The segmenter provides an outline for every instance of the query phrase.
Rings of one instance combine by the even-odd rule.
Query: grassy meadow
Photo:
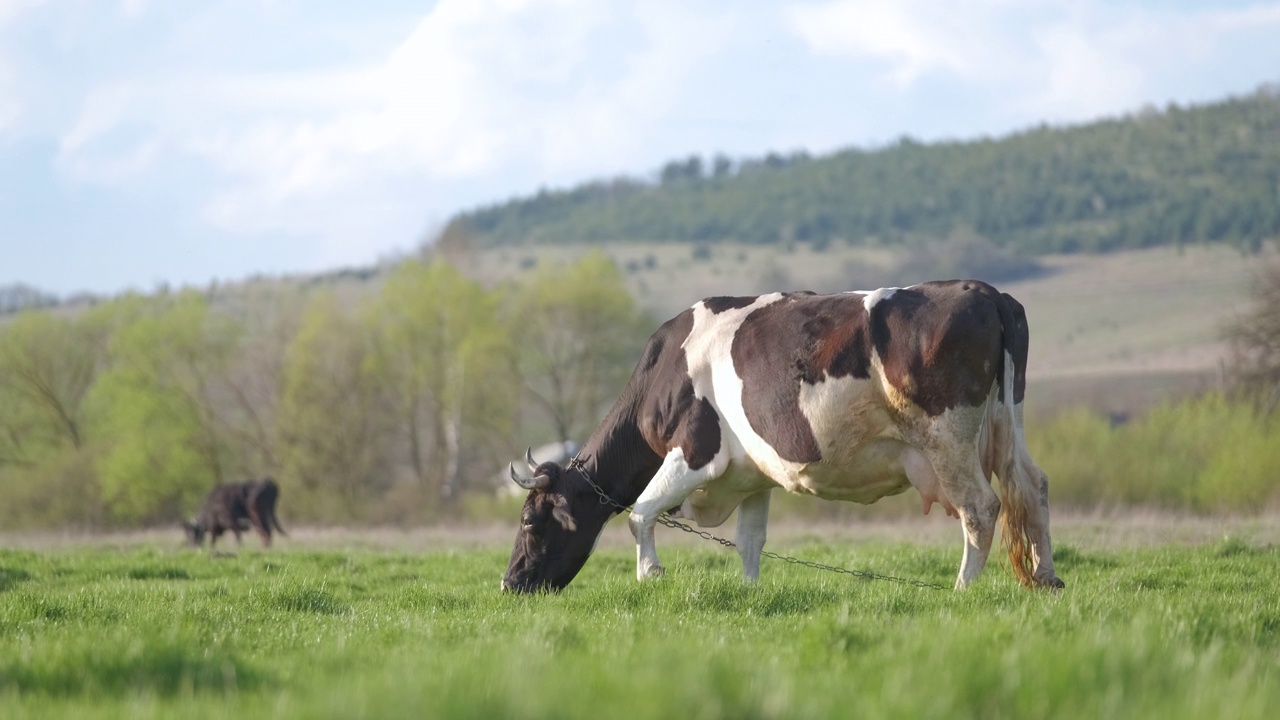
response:
[[[657,583],[636,584],[632,552],[611,535],[577,581],[561,595],[516,597],[497,590],[507,548],[494,542],[428,548],[309,541],[302,535],[267,553],[248,544],[236,554],[215,556],[174,547],[172,539],[115,546],[75,544],[0,551],[0,717],[1271,717],[1280,704],[1280,597],[1274,579],[1280,556],[1270,531],[1224,535],[1216,527],[1168,543],[1138,529],[1136,543],[1079,529],[1057,533],[1059,572],[1069,587],[1061,594],[1019,588],[997,554],[977,586],[962,594],[851,578],[768,561],[758,586],[744,586],[735,553],[671,538],[659,538],[669,573]],[[954,527],[934,521],[906,528],[904,536],[818,541],[814,535],[785,536],[771,547],[796,556],[950,585],[960,556]],[[916,541],[908,540],[914,527],[928,530]]]

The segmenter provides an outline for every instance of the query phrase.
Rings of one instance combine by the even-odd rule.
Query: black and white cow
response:
[[[1023,438],[1022,409],[1029,338],[1024,310],[1016,300],[980,281],[960,280],[842,294],[775,293],[754,297],[709,297],[665,323],[653,334],[625,390],[569,467],[543,462],[528,479],[511,476],[530,491],[502,588],[521,592],[564,588],[585,564],[606,522],[620,510],[601,502],[589,479],[620,504],[633,506],[628,523],[637,543],[637,577],[643,579],[663,574],[653,541],[656,516],[676,505],[703,527],[716,527],[738,508],[737,544],[747,579],[757,579],[772,488],[867,504],[915,486],[927,513],[935,501],[962,521],[965,546],[956,588],[973,583],[987,561],[998,517],[1016,576],[1026,586],[1064,587],[1053,569],[1049,527],[1047,478],[1029,456]],[[1000,496],[991,488],[991,474],[999,476]]]

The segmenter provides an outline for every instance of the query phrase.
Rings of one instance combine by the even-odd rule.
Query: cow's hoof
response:
[[[1039,576],[1033,578],[1032,582],[1034,587],[1053,591],[1065,589],[1065,583],[1055,575],[1050,575],[1047,577]]]
[[[657,564],[647,565],[639,570],[637,574],[638,580],[642,581],[659,578],[665,573],[664,567]]]

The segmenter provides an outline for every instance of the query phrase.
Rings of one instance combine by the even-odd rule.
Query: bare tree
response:
[[[1253,282],[1251,290],[1252,305],[1225,328],[1225,335],[1231,346],[1230,371],[1233,383],[1237,389],[1256,396],[1262,400],[1264,412],[1269,414],[1280,401],[1280,259],[1273,259],[1261,267]]]

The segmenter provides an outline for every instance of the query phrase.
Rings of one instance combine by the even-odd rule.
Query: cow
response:
[[[275,508],[279,493],[278,486],[272,478],[268,477],[262,480],[253,480],[237,483],[218,484],[208,495],[199,513],[191,522],[182,522],[190,545],[201,546],[206,535],[210,537],[210,550],[214,549],[218,538],[228,530],[234,533],[238,545],[242,543],[241,532],[252,528],[259,534],[265,547],[271,547],[273,529],[287,536],[276,515]]]
[[[568,585],[587,561],[607,521],[627,508],[637,548],[637,579],[662,576],[653,530],[660,513],[678,507],[702,527],[717,527],[737,508],[736,544],[746,581],[758,579],[772,489],[868,504],[915,487],[926,515],[935,503],[962,522],[964,549],[955,589],[969,587],[986,565],[998,520],[1016,578],[1027,587],[1064,588],[1054,571],[1049,530],[1048,479],[1028,454],[1022,432],[1029,336],[1024,308],[1012,297],[976,280],[949,280],[895,288],[827,294],[782,291],[754,297],[708,297],[663,324],[650,338],[622,394],[569,466],[530,463],[531,477],[510,476],[528,492],[502,589],[519,592],[556,591]],[[992,488],[991,475],[999,476],[1000,495]]]

